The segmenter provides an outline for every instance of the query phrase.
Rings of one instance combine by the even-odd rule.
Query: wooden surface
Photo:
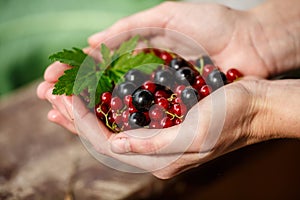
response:
[[[0,199],[64,199],[68,200],[75,199],[138,199],[149,195],[159,190],[160,182],[152,176],[148,174],[131,174],[119,172],[104,166],[94,159],[86,150],[78,138],[60,127],[47,121],[47,113],[50,108],[49,104],[38,99],[35,93],[36,83],[0,101]]]

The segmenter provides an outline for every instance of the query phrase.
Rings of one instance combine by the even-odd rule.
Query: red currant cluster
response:
[[[164,65],[160,65],[150,76],[137,69],[133,69],[127,72],[125,76],[125,81],[115,86],[114,92],[104,92],[101,96],[101,100],[99,104],[95,106],[95,112],[98,118],[104,122],[108,128],[115,132],[120,132],[126,130],[141,128],[145,128],[156,129],[165,128],[180,124],[184,119],[187,113],[197,102],[222,86],[232,82],[243,76],[237,69],[231,69],[225,74],[218,69],[206,55],[194,61],[187,61],[177,55],[156,49],[147,49],[143,52],[149,53],[153,53],[164,60]]]

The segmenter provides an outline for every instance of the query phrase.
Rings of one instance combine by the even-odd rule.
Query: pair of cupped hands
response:
[[[266,95],[271,88],[288,84],[283,81],[270,81],[263,79],[277,74],[276,62],[272,57],[262,53],[259,49],[259,43],[265,42],[262,37],[255,38],[260,34],[260,22],[249,12],[236,11],[219,5],[178,3],[167,2],[150,9],[122,19],[106,30],[91,36],[88,40],[90,46],[84,50],[89,54],[108,38],[122,33],[118,39],[107,45],[112,48],[116,47],[123,41],[133,36],[131,30],[136,29],[141,36],[147,38],[152,45],[159,43],[169,44],[170,49],[181,49],[180,42],[169,36],[167,30],[176,31],[193,39],[204,47],[216,64],[224,71],[234,66],[246,76],[240,80],[225,86],[206,97],[193,107],[182,124],[160,130],[139,129],[113,134],[84,105],[77,97],[52,95],[53,85],[69,66],[56,62],[52,64],[46,69],[43,82],[38,86],[37,93],[39,98],[48,101],[53,105],[47,116],[49,120],[62,126],[72,132],[79,135],[91,144],[96,152],[149,172],[160,178],[170,178],[190,168],[194,167],[233,150],[273,137],[268,132],[262,122],[265,112],[264,105],[269,104]],[[164,30],[159,33],[148,32],[146,27],[155,27]]]

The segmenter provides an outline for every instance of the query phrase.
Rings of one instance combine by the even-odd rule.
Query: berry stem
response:
[[[172,102],[175,98],[176,100],[177,95],[176,94],[172,94],[167,100],[170,102]]]
[[[165,111],[165,113],[172,116],[171,120],[173,120],[175,117],[181,119],[183,118],[183,115],[181,116],[176,115],[178,114],[174,114],[168,111]]]
[[[106,113],[102,111],[101,107],[103,103],[100,103],[102,104],[98,107],[98,111],[102,113],[103,114],[105,118],[105,122],[106,126],[114,132],[118,132],[120,131],[116,130],[116,125],[114,122],[111,126],[109,123],[108,116],[108,114],[111,109],[110,107],[107,113]]]

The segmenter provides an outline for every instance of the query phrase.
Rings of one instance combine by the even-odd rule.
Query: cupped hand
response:
[[[274,70],[275,62],[272,53],[275,49],[268,49],[268,41],[263,32],[263,28],[253,13],[245,11],[237,11],[221,5],[213,4],[187,3],[173,2],[166,2],[153,8],[133,15],[120,20],[106,30],[89,37],[89,43],[92,48],[98,47],[100,43],[105,42],[110,38],[114,46],[118,46],[121,42],[138,33],[154,43],[167,43],[180,49],[185,47],[177,45],[178,41],[170,36],[169,30],[175,31],[195,40],[198,44],[202,45],[217,65],[224,71],[234,66],[240,70],[244,75],[252,75],[265,78],[275,74]],[[157,33],[148,28],[153,27],[161,28],[164,30]]]
[[[261,98],[256,98],[258,92],[257,88],[262,91],[264,87],[257,87],[259,82],[255,79],[243,80],[227,85],[201,100],[198,104],[191,109],[183,123],[174,127],[158,130],[142,129],[123,132],[118,134],[114,134],[109,131],[102,122],[98,120],[94,113],[90,112],[81,101],[80,98],[52,95],[53,84],[57,81],[57,78],[68,66],[58,63],[54,63],[47,70],[45,74],[45,82],[41,83],[38,89],[38,96],[42,99],[46,99],[53,105],[53,109],[48,113],[49,120],[54,122],[79,135],[91,144],[96,152],[106,155],[125,163],[145,170],[152,173],[159,178],[170,178],[192,167],[196,166],[230,151],[258,141],[260,139],[255,134],[259,128],[259,124],[256,119],[257,113],[257,105],[261,105]]]

